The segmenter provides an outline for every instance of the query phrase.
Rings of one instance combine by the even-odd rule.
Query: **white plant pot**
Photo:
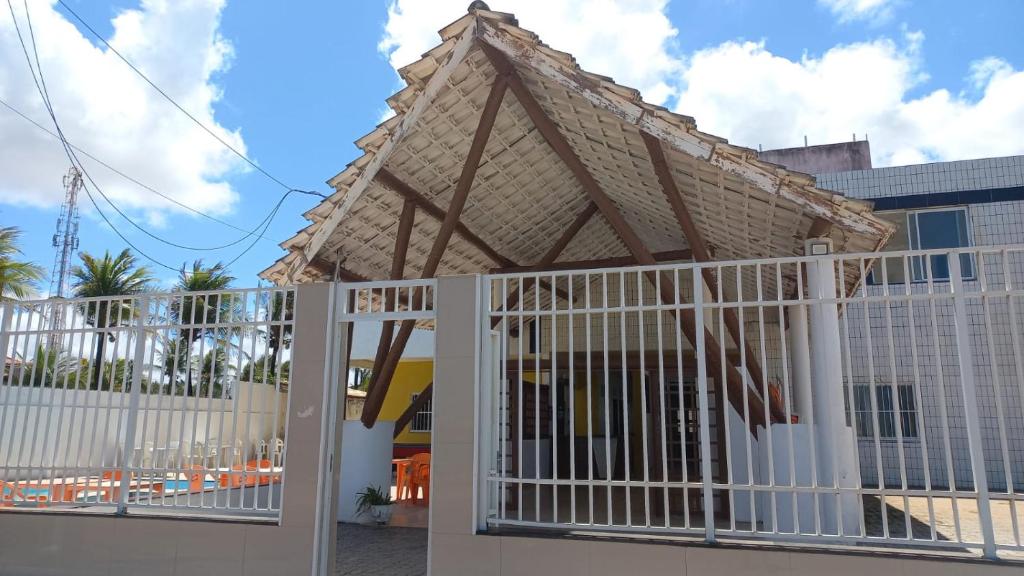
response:
[[[371,506],[371,514],[377,524],[382,525],[388,524],[391,518],[393,509],[393,505],[389,504],[390,505],[375,505]]]

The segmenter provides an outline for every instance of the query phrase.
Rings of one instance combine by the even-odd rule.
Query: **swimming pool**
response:
[[[181,492],[189,492],[191,483],[187,480],[167,480],[163,482],[163,489],[164,493]],[[204,480],[203,491],[214,489],[217,484],[217,480]]]

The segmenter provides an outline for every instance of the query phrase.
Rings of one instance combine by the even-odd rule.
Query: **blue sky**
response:
[[[813,144],[869,134],[876,166],[1024,152],[1024,45],[1014,24],[1024,21],[1024,3],[1012,0],[961,2],[933,0],[761,0],[491,1],[492,9],[516,12],[522,26],[538,32],[549,45],[575,54],[583,66],[642,89],[646,98],[695,117],[700,128],[747,146],[796,146],[806,133]],[[393,67],[405,64],[435,43],[437,29],[462,15],[468,0],[276,3],[205,0],[114,2],[66,0],[72,8],[186,107],[282,181],[296,187],[330,192],[324,182],[360,154],[351,142],[371,129],[386,112],[385,98],[401,86]],[[28,1],[55,110],[71,142],[171,197],[244,228],[251,228],[272,208],[284,190],[238,161],[135,77],[53,1]],[[50,244],[67,166],[57,142],[0,107],[0,224],[21,226],[26,256],[50,269],[54,254]],[[149,232],[187,244],[210,246],[238,239],[240,232],[177,209],[86,160],[86,167],[120,207]],[[16,38],[7,5],[0,15],[0,97],[43,124],[48,122]],[[289,197],[262,240],[231,266],[240,286],[255,285],[257,273],[283,253],[275,246],[305,224],[300,214],[315,204],[314,197]],[[164,246],[115,218],[117,228],[152,257],[175,268],[191,258],[230,261],[249,243],[202,254]],[[83,201],[80,249],[95,253],[120,250],[125,244]],[[151,264],[159,280],[169,284],[175,273]],[[15,11],[24,26],[22,0],[16,0]]]

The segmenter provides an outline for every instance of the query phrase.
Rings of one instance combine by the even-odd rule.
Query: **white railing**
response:
[[[47,509],[99,508],[125,514],[165,510],[207,516],[277,516],[280,510],[286,447],[285,433],[295,290],[288,287],[209,292],[151,293],[120,297],[7,302],[0,305],[0,349],[6,357],[0,393],[0,508],[21,507]]]
[[[370,281],[344,284],[342,312],[338,320],[347,322],[370,321],[396,321],[409,320],[426,321],[434,317],[434,299],[436,287],[436,279],[422,279],[386,281]]]
[[[1024,246],[774,259],[486,276],[483,355],[496,358],[482,373],[481,443],[482,479],[486,486],[481,521],[489,525],[689,535],[709,540],[758,538],[782,542],[950,547],[994,556],[998,550],[1023,552],[1024,507]]]

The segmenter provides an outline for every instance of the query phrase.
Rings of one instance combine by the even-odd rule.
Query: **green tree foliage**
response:
[[[21,234],[20,228],[12,227],[0,227],[0,301],[25,298],[31,294],[33,289],[44,276],[43,268],[33,263],[19,260],[18,257],[22,254],[18,246]]]
[[[81,264],[72,269],[74,295],[79,298],[129,296],[146,291],[152,283],[150,272],[146,267],[138,265],[136,257],[126,248],[114,258],[107,250],[102,258],[96,258],[85,251],[80,254]],[[114,332],[107,329],[129,323],[136,312],[131,308],[131,299],[87,301],[80,305],[87,323],[97,329],[94,347],[93,374],[90,380],[92,389],[101,389],[101,374],[106,343],[115,341]],[[105,379],[108,390],[113,381]]]

